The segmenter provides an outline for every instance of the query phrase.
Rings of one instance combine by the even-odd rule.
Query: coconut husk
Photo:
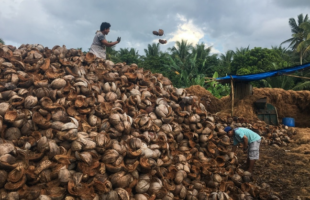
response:
[[[167,40],[159,39],[159,43],[164,44],[168,43],[167,42]]]

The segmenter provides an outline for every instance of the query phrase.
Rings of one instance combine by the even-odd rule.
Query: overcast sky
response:
[[[122,39],[121,43],[117,44],[116,49],[123,48],[135,48],[140,54],[144,54],[144,50],[149,43],[158,42],[159,37],[152,34],[153,30],[163,29],[166,33],[160,38],[168,40],[167,45],[161,45],[161,50],[165,51],[183,38],[195,45],[202,42],[213,47],[213,53],[226,52],[227,50],[250,46],[252,48],[257,46],[270,48],[291,37],[288,21],[292,17],[296,19],[299,14],[310,14],[310,0],[112,0],[4,0],[0,0],[0,36],[5,42],[18,47],[22,44],[41,44],[50,48],[56,45],[64,45],[68,48],[81,48],[87,51],[92,42],[95,32],[99,30],[101,22],[107,22],[111,24],[110,32],[106,38],[110,41],[115,41],[119,35]]]

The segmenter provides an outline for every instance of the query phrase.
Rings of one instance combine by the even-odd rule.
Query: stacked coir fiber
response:
[[[245,118],[249,121],[254,122],[258,120],[257,115],[255,109],[254,102],[262,98],[267,97],[267,103],[269,103],[276,107],[280,123],[283,117],[291,117],[295,119],[295,123],[297,127],[310,127],[310,120],[308,120],[310,116],[310,91],[306,90],[299,91],[287,90],[282,89],[278,88],[253,88],[253,95],[248,96],[242,99],[235,101],[234,106],[234,116],[241,118]],[[190,87],[186,89],[188,93],[196,96],[200,98],[202,103],[204,104],[209,112],[216,113],[217,116],[223,118],[231,116],[231,96],[226,96],[218,99],[212,95],[209,91],[202,87],[197,85]],[[208,98],[209,100],[205,101],[204,98]]]
[[[177,199],[219,199],[223,200],[234,199],[279,199],[275,194],[251,181],[251,174],[239,168],[238,159],[230,149],[231,143],[223,129],[226,124],[216,122],[214,117],[209,114],[197,97],[189,95],[184,89],[174,88],[170,80],[159,74],[153,74],[140,68],[136,64],[128,65],[121,63],[114,64],[110,61],[96,58],[90,53],[85,55],[80,51],[57,46],[52,49],[45,48],[41,45],[23,45],[17,49],[15,47],[2,45],[0,49],[0,128],[1,132],[0,147],[0,199],[42,199],[46,200],[71,199],[135,200],[158,199],[168,200]]]

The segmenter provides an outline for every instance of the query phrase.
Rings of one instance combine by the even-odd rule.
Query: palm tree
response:
[[[220,57],[220,64],[224,67],[226,68],[228,73],[231,73],[231,64],[233,60],[233,58],[235,54],[236,53],[232,50],[227,50],[225,54],[221,54]]]
[[[140,55],[139,57],[138,51],[137,51],[133,48],[123,48],[125,49],[121,48],[120,49],[117,54],[117,58],[122,62],[127,62],[125,63],[130,64],[134,63],[138,64]]]
[[[211,55],[210,55],[212,47],[213,46],[208,47],[203,43],[200,44],[197,44],[196,46],[192,48],[192,55],[196,55],[196,64],[198,72],[196,73],[201,74],[206,74],[208,69],[212,66],[207,66],[207,61],[210,60]]]
[[[153,43],[152,45],[150,44],[149,43],[147,49],[144,49],[146,56],[146,57],[153,56],[159,56],[160,54],[160,48],[159,43]]]
[[[192,53],[194,54],[197,54],[197,58],[200,59],[198,58],[202,59],[206,59],[210,54],[212,47],[213,46],[207,47],[206,47],[204,43],[200,43],[202,44],[197,44],[195,48],[194,46],[192,49]]]
[[[281,46],[281,45],[279,46],[271,46],[271,49],[277,53],[283,61],[280,61],[282,62],[277,64],[282,66],[280,67],[282,68],[289,67],[293,65],[293,59],[291,59],[295,56],[292,53],[292,51],[287,49],[287,48]]]
[[[303,54],[303,58],[310,50],[310,20],[309,20],[305,22],[300,25],[304,30],[305,40],[303,41],[297,46],[296,51],[301,53]]]
[[[168,49],[172,54],[173,57],[177,57],[184,63],[187,57],[189,56],[192,49],[192,44],[188,43],[188,41],[186,40],[181,40],[181,42],[179,41],[176,42],[174,47]]]
[[[304,45],[301,44],[306,40],[307,34],[305,30],[301,25],[306,22],[309,23],[308,15],[303,16],[303,14],[299,14],[297,18],[297,23],[296,20],[294,18],[290,18],[289,20],[289,24],[291,28],[292,36],[290,39],[288,39],[281,43],[281,44],[286,43],[290,43],[288,47],[289,47],[298,52],[299,54],[300,63],[302,66],[302,62],[305,48],[304,49]]]
[[[164,66],[166,64],[169,62],[168,55],[168,53],[164,53],[160,51],[160,44],[158,43],[154,43],[152,44],[148,44],[148,45],[147,49],[144,49],[145,55],[141,56],[140,58],[142,62],[140,63],[142,64],[141,66],[145,69],[151,70],[154,73],[161,73],[165,76],[169,76],[169,73]]]
[[[245,55],[247,51],[248,53],[249,49],[250,51],[249,46],[245,48],[244,47],[236,48],[236,52],[235,50],[234,55]]]
[[[0,37],[0,42],[1,44],[5,44],[5,43]]]

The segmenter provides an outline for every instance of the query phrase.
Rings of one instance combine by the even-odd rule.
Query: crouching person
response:
[[[228,136],[233,138],[233,145],[232,151],[235,152],[239,143],[243,143],[243,149],[244,153],[248,153],[247,164],[248,171],[252,174],[255,162],[255,161],[259,159],[259,149],[261,141],[261,137],[256,133],[246,128],[237,128],[233,129],[229,126],[228,126],[224,129]]]

